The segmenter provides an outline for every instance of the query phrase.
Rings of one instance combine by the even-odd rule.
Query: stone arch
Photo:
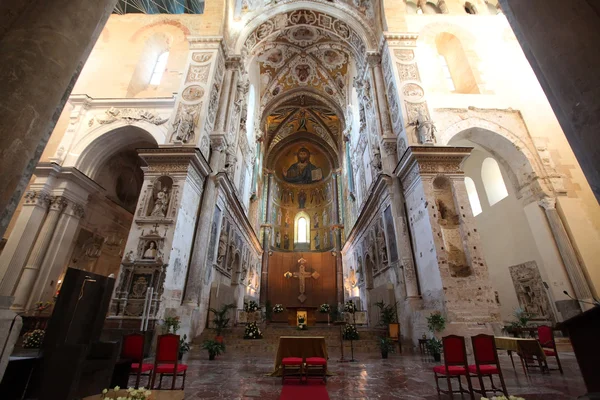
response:
[[[527,193],[530,201],[534,201],[548,195],[553,192],[552,184],[547,182],[548,178],[535,151],[521,138],[507,129],[493,122],[475,117],[471,117],[460,121],[446,128],[438,137],[438,145],[450,145],[454,142],[464,139],[474,142],[496,156],[507,172],[510,180],[520,198]]]
[[[366,55],[366,51],[377,51],[377,40],[367,23],[355,13],[349,9],[343,9],[330,5],[304,1],[299,1],[292,3],[279,5],[259,14],[248,22],[240,34],[234,46],[234,54],[250,53],[258,44],[272,35],[292,26],[287,24],[287,15],[301,12],[318,13],[324,16],[320,19],[316,18],[311,26],[316,26],[331,32],[345,40],[352,39],[356,41],[355,45],[359,55]],[[340,35],[340,30],[335,28],[335,23],[342,20],[351,30],[346,38]],[[307,24],[296,24],[298,26]]]
[[[154,125],[144,122],[137,122],[129,124],[119,121],[108,125],[104,125],[91,131],[84,136],[75,144],[65,160],[64,166],[74,166],[90,178],[94,179],[104,162],[113,155],[121,150],[128,148],[132,149],[148,147],[156,147],[166,141],[166,136],[164,130]]]

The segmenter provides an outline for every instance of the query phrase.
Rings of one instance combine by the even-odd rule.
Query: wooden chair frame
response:
[[[483,397],[487,397],[486,390],[484,385],[483,378],[485,376],[489,377],[492,389],[491,389],[494,393],[501,392],[507,397],[509,396],[506,387],[503,376],[493,335],[481,334],[471,337],[471,339],[477,375],[472,375],[478,378],[480,385],[480,389],[472,389],[476,392],[481,393]],[[477,354],[477,347],[475,343],[478,338],[486,338],[492,343],[494,358],[494,364],[490,363],[480,364]],[[498,374],[502,389],[495,387],[493,380],[492,373],[482,373],[480,369],[480,365],[494,365],[498,370]]]
[[[175,385],[177,376],[181,375],[183,378],[181,389],[182,391],[184,389],[187,370],[188,369],[184,370],[182,374],[177,373],[179,362],[178,358],[180,342],[179,335],[171,334],[167,334],[163,335],[159,335],[157,341],[156,357],[155,358],[154,367],[152,373],[152,377],[150,389],[154,389],[157,370],[160,364],[167,364],[171,362],[171,360],[163,361],[159,362],[158,357],[160,353],[161,338],[168,337],[177,337],[177,351],[174,358],[173,363],[173,373],[160,373],[159,384],[158,389],[160,390],[162,386],[162,381],[163,375],[172,376],[172,381],[171,390],[175,390]]]
[[[468,361],[464,337],[456,335],[449,335],[442,338],[443,343],[450,339],[460,339],[462,343],[462,350],[464,363],[448,363],[447,348],[444,343],[443,349],[444,353],[444,363],[446,374],[442,375],[434,371],[437,392],[439,397],[441,393],[447,394],[452,397],[454,393],[460,394],[464,393],[468,393],[471,399],[474,399],[473,389],[468,368]],[[462,386],[461,377],[462,375],[453,375],[448,373],[450,366],[459,366],[464,367],[466,373],[465,374],[467,380],[468,390],[465,390]],[[448,386],[448,390],[442,390],[439,386],[439,379],[445,379],[447,380]],[[451,378],[458,378],[459,390],[457,391],[453,390],[452,387]]]
[[[519,341],[518,344],[519,349],[518,354],[520,358],[524,373],[527,376],[530,368],[540,368],[541,374],[549,373],[549,370],[545,354],[543,352],[541,345],[535,339],[530,341]]]
[[[302,378],[304,375],[304,360],[302,360],[300,365],[286,365],[282,363],[281,365],[282,375],[282,385],[284,384],[286,376],[287,377],[299,377],[300,383],[302,383]],[[289,371],[292,373],[287,373],[285,372]]]
[[[548,326],[540,326],[537,331],[538,333],[538,340],[542,348],[542,352],[545,348],[547,350],[551,350],[554,352],[554,356],[549,356],[545,354],[546,357],[555,357],[557,362],[558,368],[551,368],[553,369],[548,368],[548,370],[559,370],[562,375],[563,371],[561,364],[556,345],[553,328]],[[551,340],[543,343],[539,338],[540,328],[548,328],[551,336]]]
[[[136,379],[135,388],[139,387],[141,376],[148,376],[148,384],[150,385],[151,382],[153,369],[152,369],[146,374],[142,374],[142,369],[144,358],[145,340],[146,336],[142,333],[132,333],[123,336],[123,339],[121,353],[121,357],[124,358],[131,359],[132,363],[138,363],[138,369],[137,373],[132,373],[130,370],[129,376],[136,374]],[[139,359],[127,357],[123,357],[123,353],[126,342],[129,337],[142,337],[142,345],[141,356]]]
[[[309,378],[313,378],[317,377],[321,379],[326,383],[327,379],[327,363],[324,365],[309,365],[305,359],[304,366],[304,375],[307,383]]]

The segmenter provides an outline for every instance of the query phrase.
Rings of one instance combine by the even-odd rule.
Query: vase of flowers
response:
[[[344,311],[348,313],[353,314],[357,311],[357,307],[353,302],[352,300],[348,300],[344,305]]]
[[[252,300],[244,304],[244,311],[251,313],[255,312],[259,310],[259,305],[254,301]]]
[[[325,303],[323,304],[321,304],[319,308],[319,312],[322,314],[327,314],[328,322],[327,322],[329,327],[330,323],[330,316],[331,308],[329,304]]]
[[[346,340],[357,340],[359,339],[359,335],[357,330],[355,326],[350,324],[346,324],[343,330],[343,339]]]
[[[142,387],[135,389],[132,387],[126,390],[121,390],[120,386],[115,386],[113,390],[105,389],[102,391],[101,398],[103,400],[150,400],[150,396],[152,395],[152,392]]]
[[[180,342],[178,358],[179,361],[182,361],[184,356],[189,352],[190,348],[190,344],[187,340],[187,335],[185,334],[180,338]]]
[[[244,339],[261,339],[262,337],[262,333],[255,322],[250,322],[252,323],[247,324],[245,328],[244,335]]]
[[[169,317],[165,318],[164,323],[165,328],[167,334],[171,333],[176,334],[177,330],[179,330],[180,326],[181,325],[179,316],[172,316],[174,317]]]
[[[284,310],[284,308],[282,304],[275,304],[275,306],[273,308],[273,313],[278,314],[283,312]]]
[[[50,307],[53,303],[48,301],[44,302],[36,302],[34,306],[35,311],[39,313],[43,312],[44,311]]]
[[[45,331],[41,329],[38,329],[25,333],[23,337],[23,348],[33,349],[40,348],[42,343],[44,339]]]

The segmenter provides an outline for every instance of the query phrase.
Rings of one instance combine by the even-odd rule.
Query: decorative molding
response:
[[[166,146],[161,148],[151,149],[144,149],[139,151],[139,156],[148,164],[147,168],[148,172],[157,172],[161,173],[174,172],[179,172],[188,173],[192,167],[203,179],[211,173],[211,169],[208,163],[198,149],[187,147],[174,147]]]

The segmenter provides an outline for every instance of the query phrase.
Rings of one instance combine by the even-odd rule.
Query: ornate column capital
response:
[[[377,52],[370,52],[372,53],[367,53],[366,58],[367,64],[368,62],[369,67],[373,68],[381,65],[381,54]]]
[[[542,199],[538,200],[538,203],[540,207],[544,208],[544,210],[548,210],[555,209],[556,207],[556,198],[554,197],[543,197]]]
[[[225,135],[223,134],[218,134],[214,133],[209,136],[209,138],[211,143],[211,147],[213,151],[222,152],[226,150],[227,148],[227,140]]]
[[[27,205],[36,206],[34,205],[40,206],[46,208],[50,205],[51,201],[51,197],[48,193],[34,190],[30,190],[25,193],[24,198],[24,204]]]
[[[241,55],[234,55],[226,57],[225,64],[226,69],[235,69],[240,70],[243,66],[243,60]]]
[[[55,211],[62,212],[68,204],[69,203],[67,199],[68,198],[66,198],[62,196],[54,196],[51,198],[50,209],[51,211]]]
[[[383,137],[380,142],[381,147],[383,150],[385,155],[388,156],[397,155],[397,142],[395,137]]]
[[[79,219],[82,219],[85,215],[85,207],[82,205],[78,203],[71,201],[69,201],[67,206],[65,210],[65,214],[68,214],[73,216]]]

